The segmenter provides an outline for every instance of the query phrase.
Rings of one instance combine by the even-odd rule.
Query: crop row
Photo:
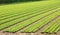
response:
[[[60,29],[59,30],[60,22],[60,16],[57,20],[45,29],[41,32],[50,33],[57,33]]]

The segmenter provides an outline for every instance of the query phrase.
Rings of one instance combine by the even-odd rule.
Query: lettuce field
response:
[[[48,34],[57,34],[57,32],[59,32],[60,31],[60,1],[35,1],[35,2],[26,2],[26,3],[14,3],[14,4],[6,4],[6,5],[0,5],[0,31],[2,31],[2,32],[7,32],[7,33],[17,33],[17,32],[20,32],[20,33],[35,33],[40,31],[40,33],[44,34],[43,33],[48,33]],[[42,28],[44,28],[43,30]],[[42,30],[41,30],[42,29]]]

